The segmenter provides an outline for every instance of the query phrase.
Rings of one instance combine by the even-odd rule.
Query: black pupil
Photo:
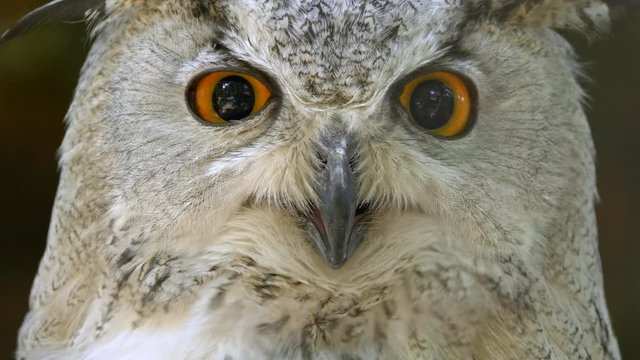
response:
[[[410,112],[415,122],[419,125],[427,129],[432,130],[438,129],[446,125],[453,115],[455,102],[454,95],[450,88],[440,81],[434,80],[429,80],[419,84],[414,90],[411,96],[410,103]]]
[[[229,76],[219,81],[214,90],[212,95],[213,107],[222,120],[241,120],[251,115],[255,100],[255,96],[253,88],[247,80],[239,76]]]

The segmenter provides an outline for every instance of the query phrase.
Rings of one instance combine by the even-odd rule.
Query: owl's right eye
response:
[[[190,85],[187,95],[189,104],[192,111],[201,120],[214,125],[228,125],[233,121],[241,121],[260,111],[271,97],[271,92],[264,83],[252,76],[245,73],[226,71],[219,71],[209,73],[199,78]]]

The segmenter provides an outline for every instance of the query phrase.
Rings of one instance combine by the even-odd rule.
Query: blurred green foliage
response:
[[[88,43],[81,24],[50,26],[11,42],[0,47],[0,160],[4,169],[0,178],[1,189],[0,230],[3,248],[0,257],[0,357],[9,359],[14,349],[17,330],[27,309],[29,289],[45,244],[49,218],[57,181],[56,151],[64,132],[63,118],[71,98]],[[580,36],[572,39],[592,81],[585,84],[589,94],[588,109],[598,152],[598,171],[601,200],[598,211],[602,255],[607,296],[616,331],[625,359],[640,359],[640,343],[636,340],[640,330],[640,277],[640,185],[640,104],[640,16],[630,16],[615,23],[613,36],[590,43]],[[0,0],[0,29],[6,28],[22,15],[43,1],[16,1]]]

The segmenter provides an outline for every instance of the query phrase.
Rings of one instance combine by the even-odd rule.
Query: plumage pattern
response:
[[[61,149],[61,177],[46,250],[31,296],[31,309],[20,332],[18,359],[496,359],[620,359],[603,292],[593,205],[596,196],[592,138],[581,105],[583,94],[576,80],[580,72],[570,46],[552,28],[593,32],[606,27],[608,9],[600,1],[419,0],[304,0],[296,1],[208,0],[172,1],[108,0],[66,121],[69,127]],[[314,250],[304,226],[310,204],[316,204],[323,165],[317,154],[328,138],[349,141],[358,202],[372,211],[363,241],[342,269],[332,269]],[[400,86],[418,73],[444,69],[465,75],[476,85],[476,124],[466,136],[453,140],[439,139],[413,125],[396,101]],[[185,90],[200,73],[217,68],[248,71],[270,83],[275,95],[263,110],[246,121],[227,127],[209,127],[195,121],[185,101]]]

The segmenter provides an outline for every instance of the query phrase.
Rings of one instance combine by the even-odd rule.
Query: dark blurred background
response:
[[[46,27],[0,47],[0,163],[3,169],[0,175],[0,311],[0,359],[10,359],[14,350],[17,330],[27,309],[29,290],[44,248],[51,209],[57,182],[56,152],[64,132],[62,120],[69,104],[89,42],[84,34],[82,24],[66,24]],[[607,297],[614,325],[625,359],[640,359],[640,236],[640,14],[621,12],[611,36],[591,43],[582,37],[571,38],[593,82],[585,84],[591,97],[588,110],[598,152],[598,172],[601,201],[598,208],[598,218]],[[22,15],[41,4],[43,0],[0,0],[0,32],[10,26]]]

